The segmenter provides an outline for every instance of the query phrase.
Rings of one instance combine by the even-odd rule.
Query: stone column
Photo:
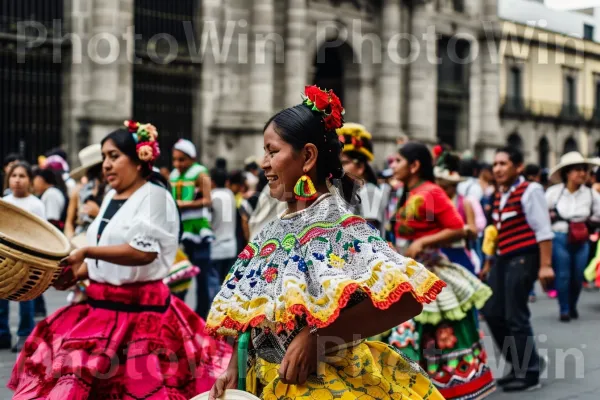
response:
[[[392,38],[401,32],[401,0],[384,0],[382,3],[382,30],[381,34],[382,40],[382,61],[379,79],[378,96],[379,102],[377,109],[377,121],[375,134],[382,139],[395,139],[401,134],[401,100],[402,78],[401,70],[402,66],[395,63],[388,53],[388,46]]]
[[[199,126],[199,128],[194,134],[192,138],[199,151],[199,159],[206,163],[211,163],[211,150],[210,131],[214,121],[214,118],[218,111],[218,105],[216,101],[219,93],[214,91],[219,87],[219,74],[215,56],[211,51],[206,51],[203,58],[201,67],[200,86],[197,93],[195,105],[195,117],[200,119],[199,123],[195,122],[193,126]],[[208,38],[202,36],[210,34],[210,25],[214,24],[217,33],[220,37],[220,15],[222,4],[222,0],[202,0],[201,16],[196,16],[199,22],[197,30],[199,35],[198,42],[201,47],[203,40],[208,40]]]
[[[482,78],[482,59],[479,56],[471,61],[469,71],[469,105],[468,109],[469,123],[468,121],[469,140],[466,144],[469,149],[474,149],[479,139],[482,126],[482,105],[483,101]],[[480,51],[487,48],[484,43],[480,43]]]
[[[307,17],[307,0],[288,0],[287,7],[287,36],[285,41],[286,45],[285,62],[286,87],[285,96],[285,106],[289,107],[301,102],[301,94],[304,90],[304,86],[307,84],[306,77],[308,73],[306,61],[307,55],[306,31]]]
[[[132,58],[133,47],[127,45],[133,43],[133,30],[129,29],[133,24],[134,0],[99,0],[92,3],[90,23],[90,29],[83,44],[90,58],[89,98],[84,107],[90,123],[90,143],[98,143],[110,131],[122,125],[123,120],[130,118],[132,109]]]
[[[433,3],[418,4],[413,7],[412,24],[412,34],[417,40],[419,44],[418,49],[413,45],[411,52],[411,57],[418,51],[414,61],[409,66],[408,98],[410,102],[408,109],[408,134],[412,139],[431,144],[437,142],[437,70],[438,66],[436,61],[437,43],[433,22]]]
[[[250,94],[247,105],[249,112],[245,121],[250,129],[262,129],[262,125],[266,122],[273,110],[274,48],[274,44],[272,40],[268,40],[267,35],[273,34],[274,18],[274,0],[254,0],[252,14],[252,34],[253,50],[250,61],[251,72],[250,79]]]
[[[497,62],[499,55],[493,51],[497,51],[499,43],[495,46],[489,46],[485,42],[480,45],[481,73],[481,107],[480,128],[478,142],[478,146],[481,157],[488,160],[492,160],[496,148],[502,146],[506,140],[501,131],[499,115],[500,106],[499,89],[499,66]],[[482,6],[484,20],[487,22],[486,26],[495,26],[497,19],[497,0],[485,0]]]

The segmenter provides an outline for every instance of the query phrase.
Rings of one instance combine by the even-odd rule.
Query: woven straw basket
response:
[[[61,270],[59,264],[60,260],[68,255],[71,245],[65,236],[57,229],[46,221],[22,209],[0,199],[0,298],[9,300],[20,301],[32,300],[42,294],[57,278]]]

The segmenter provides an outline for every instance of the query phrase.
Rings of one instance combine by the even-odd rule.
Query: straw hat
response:
[[[588,159],[584,158],[582,154],[576,151],[572,151],[565,154],[561,156],[560,161],[555,167],[551,169],[549,175],[551,180],[560,180],[560,170],[568,166],[584,164],[600,166],[600,161],[595,159]]]
[[[434,169],[434,175],[436,179],[438,179],[453,183],[459,183],[467,179],[461,176],[458,172],[454,171],[450,171],[447,169],[442,167],[436,166]]]
[[[80,162],[81,166],[77,168],[71,172],[70,177],[76,180],[78,180],[85,176],[87,172],[90,168],[102,163],[103,162],[102,157],[101,144],[94,144],[84,148],[80,151],[78,155]]]
[[[365,156],[370,163],[374,160],[372,139],[371,133],[367,131],[366,127],[360,124],[354,123],[344,123],[344,125],[335,131],[343,145],[342,153],[360,153]]]

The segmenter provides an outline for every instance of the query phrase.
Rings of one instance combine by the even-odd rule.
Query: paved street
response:
[[[534,329],[537,337],[540,351],[549,357],[549,367],[541,390],[517,395],[508,395],[499,391],[489,398],[493,400],[521,399],[526,400],[598,400],[600,391],[600,346],[597,341],[600,334],[600,292],[584,292],[580,309],[580,320],[567,324],[562,324],[557,321],[557,301],[546,298],[545,295],[538,296],[538,301],[532,305]],[[11,399],[11,392],[4,387],[16,357],[8,351],[0,351],[0,380],[3,384],[0,388],[0,400]],[[51,311],[65,304],[66,294],[50,290],[46,297]],[[503,362],[494,356],[491,344],[487,338],[486,343],[490,357],[490,363],[496,376],[501,375],[501,370],[504,366]],[[17,325],[18,309],[15,303],[11,305],[11,326],[15,329]]]

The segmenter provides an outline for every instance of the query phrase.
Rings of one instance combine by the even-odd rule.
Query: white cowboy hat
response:
[[[453,183],[459,183],[467,179],[461,176],[458,172],[454,171],[452,171],[452,172],[447,169],[437,166],[435,167],[434,168],[434,175],[436,179],[438,179]]]
[[[595,159],[588,159],[584,158],[582,154],[576,151],[572,151],[565,154],[561,156],[560,161],[557,165],[550,170],[549,176],[551,180],[560,180],[559,171],[567,166],[583,164],[596,165],[596,166],[600,165],[599,161]]]
[[[90,168],[103,162],[102,157],[101,144],[94,144],[84,148],[80,151],[78,155],[80,162],[81,166],[75,169],[70,173],[70,177],[76,180],[81,179],[87,172]]]

